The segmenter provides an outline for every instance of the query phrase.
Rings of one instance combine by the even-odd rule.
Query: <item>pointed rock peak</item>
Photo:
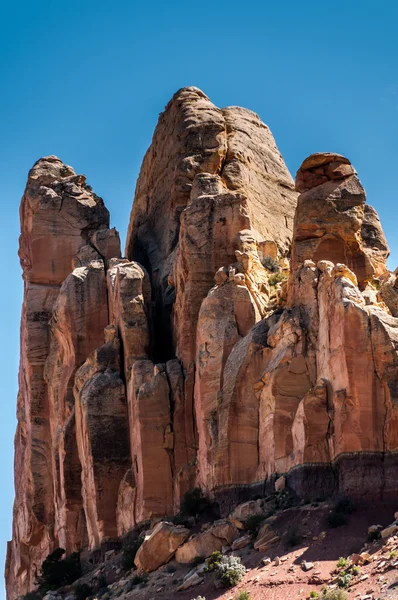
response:
[[[356,174],[356,172],[349,159],[339,154],[333,153],[325,152],[323,153],[314,153],[305,159],[296,174],[296,191],[303,192],[333,180],[341,180]]]
[[[33,166],[29,172],[28,180],[28,184],[36,184],[48,186],[55,181],[60,181],[69,177],[76,176],[74,169],[70,166],[63,163],[58,157],[50,155],[50,156],[40,158]]]

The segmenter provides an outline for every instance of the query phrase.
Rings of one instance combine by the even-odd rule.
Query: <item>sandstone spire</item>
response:
[[[125,258],[121,257],[118,233],[109,227],[109,214],[103,202],[74,170],[53,156],[40,159],[30,172],[21,207],[20,255],[24,278],[17,430],[15,442],[15,498],[12,542],[8,546],[6,577],[9,600],[32,589],[42,561],[56,548],[94,550],[141,523],[177,513],[184,493],[199,485],[226,516],[237,501],[274,489],[275,478],[283,474],[290,489],[308,499],[320,485],[325,494],[338,492],[360,498],[387,499],[396,495],[398,344],[398,277],[386,269],[388,249],[376,211],[366,204],[365,192],[349,159],[331,152],[308,156],[297,172],[296,189],[268,128],[253,112],[237,107],[217,109],[200,89],[189,87],[178,91],[162,113],[140,172],[130,221]],[[160,525],[154,532],[179,537],[171,527]]]

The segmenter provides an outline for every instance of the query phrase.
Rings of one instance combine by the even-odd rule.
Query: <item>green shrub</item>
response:
[[[276,286],[277,283],[281,282],[286,279],[287,279],[287,275],[282,272],[278,272],[273,274],[268,278],[268,282],[270,286]]]
[[[311,591],[310,594],[310,598],[313,599],[319,599],[319,595],[318,592],[314,591]]]
[[[280,270],[280,266],[277,260],[270,256],[264,256],[261,260],[262,266],[270,271],[274,273]]]
[[[222,553],[218,551],[214,551],[207,560],[207,566],[206,571],[210,572],[216,570],[221,562],[221,561],[223,557]]]
[[[337,502],[335,506],[335,511],[338,513],[342,513],[348,515],[353,514],[351,513],[355,511],[355,504],[352,499],[348,498],[343,498]]]
[[[239,557],[233,556],[223,556],[220,563],[217,568],[217,575],[223,585],[227,587],[231,587],[236,585],[242,579],[246,572],[246,570]]]
[[[256,535],[265,519],[265,515],[264,514],[262,515],[250,515],[246,518],[244,523],[245,527],[245,529],[251,533],[251,534]]]
[[[325,590],[321,596],[321,600],[348,600],[348,597],[346,592],[341,589],[332,589],[328,590]]]
[[[352,576],[344,571],[340,571],[339,575],[337,579],[337,583],[340,588],[347,588],[349,585],[352,578]]]
[[[342,557],[341,556],[337,562],[337,568],[343,569],[347,567],[349,563],[349,560],[346,558]]]
[[[133,586],[138,585],[144,583],[146,583],[148,579],[148,575],[146,574],[142,574],[144,575],[135,575],[130,581]]]
[[[124,548],[122,556],[122,567],[126,572],[134,568],[134,560],[138,550],[143,542],[143,536],[140,536],[138,539],[132,542],[126,547]]]
[[[76,600],[86,600],[87,597],[93,594],[93,590],[88,584],[84,583],[85,584],[78,584],[74,589],[74,593]]]
[[[341,512],[336,512],[334,509],[328,516],[327,520],[328,522],[328,526],[331,528],[336,528],[344,525],[347,523],[348,519],[347,515]]]
[[[205,497],[201,489],[198,487],[185,493],[182,500],[180,508],[180,512],[184,515],[195,516],[198,514],[202,513],[209,509],[210,505],[208,498]]]
[[[360,571],[359,567],[357,566],[353,566],[351,569],[351,573],[355,576],[359,575]]]
[[[235,595],[235,599],[233,600],[251,600],[251,596],[249,592],[245,591],[240,591]]]
[[[286,542],[290,547],[294,547],[302,543],[303,537],[297,525],[293,525],[289,527],[289,528],[286,535]]]
[[[40,574],[37,579],[39,586],[39,592],[45,593],[51,590],[55,590],[64,585],[69,585],[81,577],[82,571],[80,561],[80,554],[77,552],[73,553],[68,557],[63,559],[65,552],[63,548],[59,548],[45,558],[42,564]]]
[[[389,558],[390,560],[394,559],[397,555],[397,552],[395,551],[391,551],[389,554]]]
[[[190,564],[193,566],[196,566],[203,563],[205,559],[201,556],[196,556],[191,562]]]

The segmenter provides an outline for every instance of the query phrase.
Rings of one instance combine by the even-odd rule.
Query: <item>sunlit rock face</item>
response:
[[[177,91],[161,115],[139,176],[129,225],[125,259],[121,255],[118,233],[109,227],[109,214],[103,202],[74,170],[53,156],[39,160],[31,170],[21,206],[20,256],[25,283],[21,325],[20,389],[17,406],[18,425],[15,441],[15,498],[12,542],[8,546],[6,577],[9,600],[34,588],[36,575],[45,556],[61,545],[69,553],[82,548],[94,549],[145,521],[177,513],[184,493],[200,485],[226,516],[235,503],[272,488],[280,474],[298,495],[309,499],[321,487],[325,494],[339,492],[363,499],[396,497],[396,453],[398,449],[398,299],[396,275],[386,269],[388,249],[376,212],[366,202],[365,192],[349,159],[334,153],[310,155],[299,168],[295,185],[267,127],[253,112],[237,107],[218,109],[201,90],[191,87]]]

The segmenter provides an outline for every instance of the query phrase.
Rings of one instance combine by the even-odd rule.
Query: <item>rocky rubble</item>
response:
[[[160,117],[138,179],[126,246],[126,258],[122,258],[118,233],[109,227],[109,212],[82,176],[53,156],[40,159],[31,170],[21,205],[20,258],[25,282],[21,326],[21,353],[15,460],[16,493],[12,539],[8,548],[6,571],[8,595],[11,600],[32,589],[44,558],[55,549],[94,551],[147,523],[155,524],[136,557],[138,569],[153,572],[173,558],[181,565],[230,547],[240,553],[252,545],[245,530],[247,517],[266,515],[253,547],[267,553],[281,542],[267,514],[265,496],[275,491],[279,500],[294,497],[309,499],[339,493],[364,501],[386,501],[396,497],[398,322],[396,274],[387,271],[388,248],[376,211],[366,203],[366,194],[349,159],[334,153],[314,153],[301,164],[294,184],[267,126],[252,112],[238,107],[216,108],[202,91],[189,86],[176,93]],[[186,493],[200,487],[220,517],[205,530],[191,533],[168,522],[179,511]],[[201,573],[190,574],[199,584]]]

